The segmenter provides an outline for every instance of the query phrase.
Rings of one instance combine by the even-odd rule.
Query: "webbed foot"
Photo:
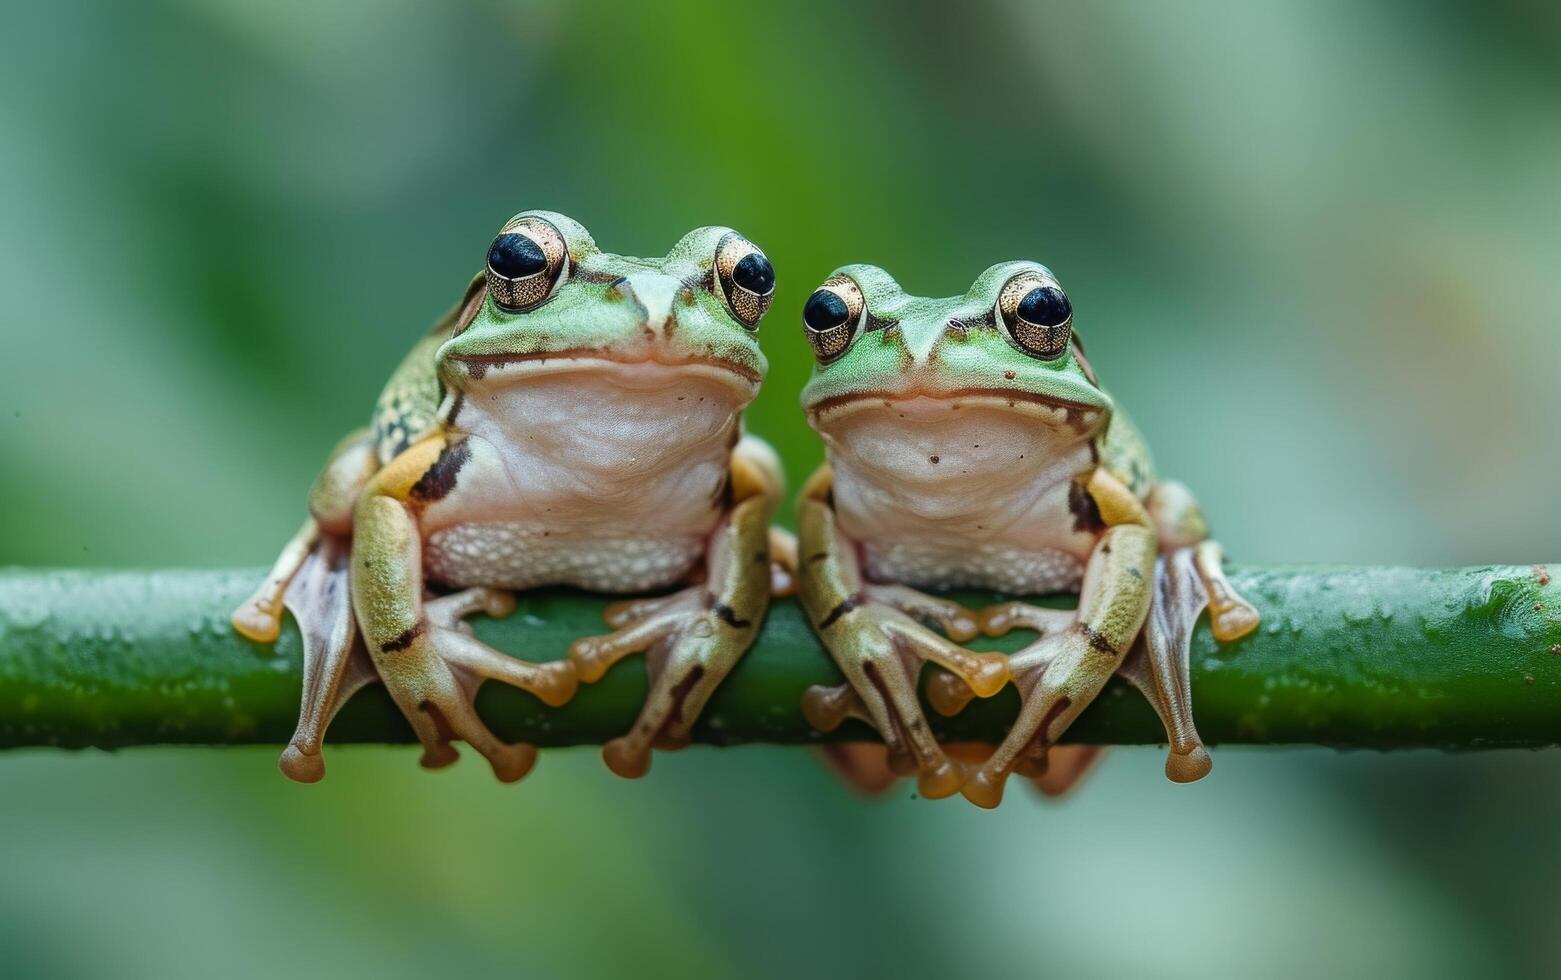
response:
[[[1010,669],[1021,699],[1020,713],[1002,743],[971,773],[962,791],[967,800],[984,808],[994,808],[1001,802],[1007,778],[1014,772],[1033,777],[1045,772],[1047,753],[1055,739],[1093,695],[1082,688],[1090,686],[1099,666],[1090,662],[1101,655],[1092,649],[1084,632],[1076,627],[1066,631],[1047,635],[1010,657]]]
[[[535,763],[537,750],[530,744],[502,742],[479,718],[473,702],[483,681],[493,679],[526,690],[551,707],[562,706],[572,698],[579,683],[570,661],[531,663],[513,658],[476,639],[464,618],[480,611],[497,618],[513,612],[515,601],[509,593],[489,588],[474,588],[425,602],[423,623],[382,646],[378,662],[380,675],[407,717],[425,750],[420,763],[427,768],[441,768],[459,757],[451,741],[460,738],[486,757],[498,779],[510,783],[524,776]]]
[[[714,600],[709,590],[701,584],[662,598],[632,600],[611,604],[604,615],[613,633],[580,639],[571,646],[569,655],[583,683],[599,681],[612,665],[632,654],[646,653],[650,691],[631,732],[603,745],[603,760],[614,773],[625,778],[640,778],[650,769],[652,748],[677,749],[691,742],[692,727],[708,700],[751,643],[759,623]]]
[[[1213,763],[1194,725],[1189,677],[1191,634],[1204,607],[1209,608],[1213,636],[1223,644],[1250,634],[1260,623],[1259,612],[1230,585],[1222,569],[1223,554],[1217,542],[1205,541],[1160,557],[1155,568],[1155,597],[1143,633],[1119,672],[1137,687],[1152,704],[1165,727],[1170,746],[1165,775],[1174,782],[1193,782],[1208,774]]]
[[[958,792],[964,780],[964,769],[944,752],[933,736],[916,695],[921,665],[930,660],[947,670],[976,696],[992,696],[1008,681],[1007,657],[994,653],[975,653],[956,645],[977,635],[980,629],[974,614],[959,604],[897,585],[864,585],[856,602],[845,602],[816,627],[847,680],[846,686],[810,688],[804,697],[803,710],[811,725],[822,731],[831,731],[849,717],[861,718],[875,728],[886,745],[890,770],[902,775],[916,774],[921,795],[938,799]],[[953,640],[947,639],[917,622],[917,618],[937,622]]]

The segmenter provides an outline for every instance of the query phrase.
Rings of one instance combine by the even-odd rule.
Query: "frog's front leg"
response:
[[[1148,615],[1157,539],[1147,513],[1131,491],[1103,468],[1097,468],[1086,486],[1106,526],[1089,559],[1073,624],[1065,630],[1045,636],[1011,657],[1010,667],[1021,696],[1020,715],[1001,744],[963,787],[964,796],[981,807],[994,807],[1000,803],[1008,774],[1043,754],[1092,701],[1123,660]]]
[[[965,777],[962,768],[946,754],[933,736],[916,696],[921,666],[929,659],[953,673],[977,695],[990,696],[1002,688],[1008,679],[1007,660],[1000,654],[970,652],[921,625],[918,619],[937,621],[954,639],[967,640],[978,632],[974,615],[957,604],[903,587],[865,583],[857,566],[855,548],[838,529],[830,499],[831,473],[826,465],[805,486],[799,509],[799,596],[813,627],[848,681],[844,687],[812,687],[805,696],[804,711],[813,727],[829,731],[849,717],[861,717],[875,728],[887,746],[890,768],[901,774],[917,773],[921,795],[934,799],[957,793]]]
[[[514,605],[508,593],[480,588],[425,603],[423,598],[422,541],[417,517],[438,492],[447,492],[457,462],[475,450],[459,441],[433,436],[405,451],[377,474],[360,499],[354,514],[351,575],[353,605],[367,649],[380,676],[424,746],[423,765],[432,768],[449,764],[457,757],[450,740],[460,738],[484,754],[501,781],[517,781],[534,765],[536,750],[532,745],[502,743],[477,715],[473,700],[483,680],[494,679],[527,690],[552,707],[568,702],[578,684],[570,662],[536,664],[519,661],[476,640],[460,619],[481,608],[492,615],[505,615]]]
[[[650,690],[630,733],[604,744],[602,755],[607,766],[620,777],[637,778],[649,771],[652,748],[675,749],[689,744],[693,727],[707,701],[754,641],[769,606],[772,574],[770,521],[782,489],[777,471],[757,463],[744,442],[732,454],[730,483],[733,506],[712,535],[706,550],[705,581],[663,598],[634,600],[612,604],[605,613],[613,634],[576,640],[569,653],[582,681],[593,683],[618,661],[634,653],[646,653]]]
[[[1210,612],[1212,633],[1220,643],[1232,642],[1251,633],[1260,623],[1259,613],[1229,582],[1223,570],[1224,554],[1219,544],[1210,538],[1209,526],[1190,490],[1180,482],[1167,480],[1157,483],[1146,502],[1146,507],[1157,530],[1163,555],[1188,550]]]
[[[309,494],[310,516],[280,554],[265,579],[253,595],[233,613],[231,623],[243,635],[258,642],[271,643],[279,637],[282,612],[290,586],[311,556],[320,550],[322,538],[333,536],[344,540],[351,532],[352,509],[361,490],[371,477],[377,465],[374,456],[372,431],[361,429],[350,434],[335,447]]]

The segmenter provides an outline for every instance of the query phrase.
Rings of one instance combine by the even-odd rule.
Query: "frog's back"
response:
[[[474,315],[483,296],[484,277],[479,274],[471,283],[460,301],[434,324],[432,330],[415,344],[392,374],[377,401],[373,419],[374,441],[379,462],[382,466],[433,430],[438,425],[438,409],[445,393],[437,372],[436,355],[439,347]]]
[[[1130,418],[1119,408],[1114,413],[1106,431],[1099,438],[1098,449],[1102,466],[1126,485],[1141,500],[1146,499],[1156,482],[1153,464],[1146,442]]]

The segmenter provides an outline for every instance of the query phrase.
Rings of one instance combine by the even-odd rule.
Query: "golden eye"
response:
[[[803,323],[806,338],[820,364],[827,364],[845,352],[859,331],[864,320],[865,302],[860,289],[854,281],[846,276],[835,276],[825,281],[809,298],[803,309]]]
[[[716,248],[715,269],[718,290],[729,311],[748,329],[755,330],[772,303],[776,279],[774,268],[766,256],[753,244],[735,232],[728,232],[720,241]]]
[[[1073,311],[1071,303],[1062,288],[1047,275],[1033,270],[1016,275],[1003,286],[997,301],[997,315],[1009,337],[1023,351],[1040,359],[1053,360],[1065,353],[1069,344]]]
[[[539,306],[551,296],[567,275],[569,260],[567,245],[561,233],[548,221],[535,217],[519,217],[506,224],[487,251],[486,280],[497,305],[508,312],[526,312]]]

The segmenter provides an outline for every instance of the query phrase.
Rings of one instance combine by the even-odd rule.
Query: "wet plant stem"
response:
[[[1234,645],[1218,647],[1202,623],[1192,646],[1192,685],[1199,730],[1210,744],[1310,744],[1348,748],[1549,746],[1561,740],[1561,587],[1547,567],[1500,566],[1449,570],[1357,567],[1235,567],[1231,579],[1264,615],[1260,631]],[[157,744],[284,744],[297,718],[301,649],[290,619],[274,649],[247,642],[230,629],[227,616],[258,580],[259,570],[119,572],[0,569],[0,746],[122,747]],[[800,743],[819,739],[802,718],[799,699],[809,685],[840,680],[794,602],[782,599],[771,610],[760,640],[708,705],[695,737],[704,743]],[[519,691],[487,684],[478,706],[502,737],[550,746],[598,743],[627,731],[646,689],[642,658],[630,658],[562,709],[549,709]],[[578,636],[602,632],[602,599],[568,591],[523,594],[518,612],[502,621],[477,621],[478,636],[526,660],[557,659]],[[1068,741],[1104,744],[1160,743],[1164,733],[1144,699],[1115,681],[1070,731]],[[355,696],[330,730],[332,742],[409,742],[412,734],[380,686]],[[1018,703],[1012,688],[938,723],[943,736],[984,742],[1000,738]],[[869,737],[851,722],[836,737]],[[991,647],[1012,649],[1024,640],[1017,635]]]

